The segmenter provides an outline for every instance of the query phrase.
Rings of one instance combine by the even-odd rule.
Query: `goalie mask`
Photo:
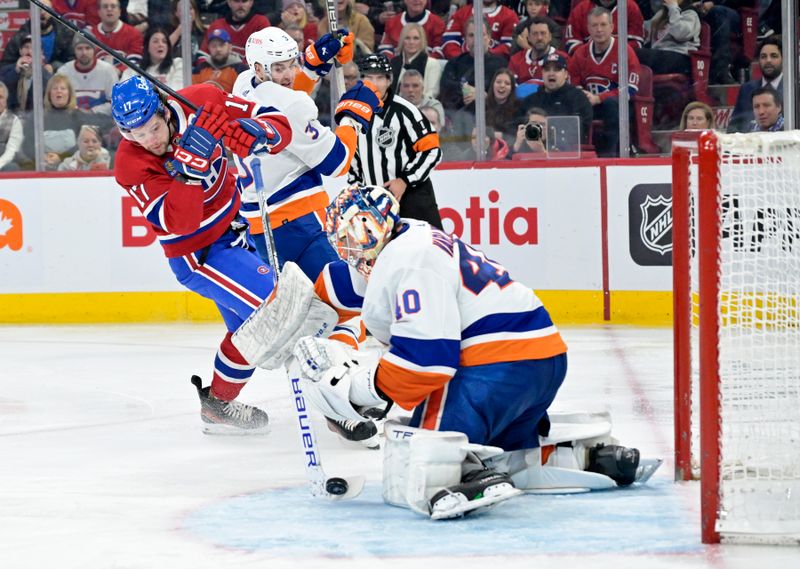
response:
[[[381,251],[389,241],[393,230],[399,222],[399,204],[394,196],[386,189],[378,186],[360,186],[356,184],[342,190],[327,209],[326,222],[326,229],[329,241],[340,257],[368,278],[375,260]]]

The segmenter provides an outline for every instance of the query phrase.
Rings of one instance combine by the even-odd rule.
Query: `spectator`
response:
[[[465,45],[465,52],[448,61],[442,75],[440,94],[440,98],[445,108],[454,110],[465,109],[470,110],[474,109],[475,92],[474,83],[474,58],[473,53],[475,42],[475,33],[474,22],[470,21],[466,24]],[[489,22],[484,19],[483,24],[484,70],[484,84],[488,86],[496,71],[505,66],[505,58],[488,53],[490,41],[489,28]]]
[[[99,21],[97,0],[51,0],[51,7],[66,19],[82,29],[86,27],[96,25]]]
[[[679,73],[691,77],[691,62],[689,52],[698,48],[700,41],[700,19],[695,9],[692,5],[693,0],[663,0],[663,7],[653,18],[650,25],[646,47],[637,50],[637,55],[642,65],[646,65],[651,68],[654,74],[662,74]]]
[[[22,144],[24,138],[22,124],[19,118],[8,109],[9,90],[5,84],[0,81],[0,170],[5,171],[15,171],[19,169],[14,159]]]
[[[494,129],[496,138],[502,137],[510,144],[514,139],[517,118],[519,113],[517,100],[515,94],[515,82],[513,74],[508,68],[502,68],[496,71],[488,87],[488,95],[486,101],[486,124]]]
[[[512,54],[522,51],[528,50],[531,46],[529,39],[529,25],[532,19],[537,17],[546,18],[552,22],[549,30],[552,37],[551,42],[556,48],[560,48],[562,39],[561,27],[551,20],[548,15],[550,4],[550,0],[526,0],[524,4],[525,10],[524,18],[515,26],[513,34]]]
[[[543,88],[523,100],[521,107],[525,109],[537,108],[543,110],[547,116],[576,116],[580,117],[581,143],[588,143],[593,115],[592,106],[584,93],[578,88],[568,83],[567,60],[562,54],[554,53],[546,57],[542,67],[543,79]]]
[[[510,55],[513,31],[519,20],[514,11],[507,7],[498,4],[496,0],[482,0],[484,17],[488,22],[491,30],[489,52],[494,55],[501,56],[507,59]],[[464,52],[466,24],[473,21],[473,6],[469,4],[458,9],[453,15],[447,25],[443,38],[442,50],[446,59],[451,60],[457,57]]]
[[[44,131],[43,135],[44,149],[44,165],[46,170],[56,170],[62,159],[72,154],[76,148],[77,138],[76,134],[81,125],[81,121],[77,109],[76,96],[72,85],[65,75],[55,74],[48,82],[45,90],[44,107]],[[26,167],[33,167],[35,153],[33,136],[28,136],[23,143],[23,152],[27,160]],[[24,128],[26,132],[34,132],[33,114],[29,114],[25,121]]]
[[[525,121],[517,125],[515,140],[512,148],[515,159],[526,159],[539,158],[541,154],[546,153],[546,135],[547,131],[546,124],[546,120],[547,114],[545,110],[535,107],[528,110]],[[537,140],[530,140],[525,136],[526,126],[531,123],[536,123],[541,129],[542,136]]]
[[[591,34],[588,25],[588,17],[591,11],[597,7],[602,7],[608,10],[612,19],[612,30],[617,29],[617,0],[583,0],[571,10],[567,22],[565,38],[567,51],[571,56],[578,47],[589,40]],[[627,20],[629,45],[635,49],[641,48],[644,37],[644,20],[638,6],[634,0],[626,0],[627,6]]]
[[[434,107],[444,118],[444,109],[441,103],[436,99],[427,95],[424,90],[424,80],[420,72],[414,69],[409,69],[404,73],[403,78],[400,83],[399,92],[400,96],[407,100],[420,109],[424,106]]]
[[[699,12],[703,21],[707,22],[711,29],[711,49],[713,56],[711,60],[711,69],[709,75],[710,83],[723,85],[739,83],[731,74],[731,64],[733,63],[731,47],[731,33],[740,31],[741,25],[741,19],[738,12],[741,7],[751,4],[750,0],[719,0],[715,1],[701,1],[695,2],[694,6]]]
[[[396,89],[406,71],[416,69],[424,79],[424,89],[427,96],[435,98],[439,95],[440,83],[444,64],[441,60],[435,59],[428,55],[425,31],[421,25],[416,23],[410,23],[405,26],[400,35],[401,53],[395,57],[391,62],[394,80],[393,89]]]
[[[302,0],[282,0],[281,22],[280,27],[287,31],[290,26],[297,26],[302,32],[303,41],[299,45],[301,53],[307,44],[314,42],[317,38],[317,21],[310,21],[305,4]]]
[[[207,27],[203,21],[198,10],[197,0],[190,0],[191,38],[191,51],[193,64],[197,63],[201,43],[202,43],[205,37]],[[181,0],[172,0],[172,18],[169,24],[173,30],[169,35],[170,42],[173,46],[173,56],[177,57],[182,55],[181,32],[182,4]]]
[[[209,26],[201,46],[203,52],[208,52],[208,40],[215,29],[223,29],[228,32],[231,39],[233,52],[245,60],[245,45],[248,37],[254,32],[271,25],[269,19],[264,15],[257,13],[253,10],[253,0],[227,0],[230,11],[227,15],[212,22]]]
[[[428,53],[441,58],[442,37],[445,27],[444,21],[433,13],[426,9],[426,0],[404,0],[405,10],[391,18],[386,23],[385,28],[378,51],[391,58],[396,55],[398,46],[402,46],[402,35],[408,24],[414,23],[421,26]]]
[[[530,47],[524,51],[519,51],[512,56],[509,63],[509,67],[514,74],[518,84],[528,84],[542,86],[542,72],[541,67],[545,57],[553,53],[562,53],[566,58],[566,53],[558,51],[552,43],[553,31],[557,26],[552,20],[546,17],[537,16],[528,19],[527,38],[527,43]]]
[[[357,64],[353,61],[351,61],[342,66],[343,75],[344,79],[345,89],[348,90],[355,86],[360,78],[360,73]]]
[[[303,54],[306,46],[305,35],[303,31],[299,26],[294,24],[289,24],[291,25],[287,25],[284,31],[293,39],[294,39],[298,46],[298,50],[300,54]],[[314,25],[314,34],[316,34],[316,24],[312,24]]]
[[[755,118],[752,125],[751,132],[771,132],[782,131],[784,128],[784,118],[782,110],[782,102],[780,94],[771,86],[767,85],[754,90],[751,96],[753,111]]]
[[[229,34],[224,29],[218,28],[211,33],[208,43],[209,56],[199,59],[197,69],[192,78],[194,84],[206,82],[214,84],[226,92],[230,93],[239,74],[249,68],[237,54],[232,53],[232,47]]]
[[[76,93],[78,108],[88,111],[110,115],[111,108],[110,103],[112,89],[118,78],[117,69],[109,63],[96,59],[94,46],[83,36],[75,34],[73,44],[75,59],[67,62],[59,68],[58,73],[67,76]]]
[[[73,155],[65,159],[58,166],[58,171],[76,171],[99,170],[106,170],[110,169],[111,158],[109,151],[102,146],[102,138],[99,130],[96,126],[90,125],[84,125],[80,127],[77,139],[78,148]]]
[[[373,52],[375,48],[375,29],[369,19],[363,14],[353,8],[354,0],[337,0],[338,20],[339,27],[346,27],[349,31],[354,33],[356,40],[356,59],[362,55],[368,54]],[[318,38],[328,32],[328,23],[327,18],[320,18],[318,25]]]
[[[444,110],[440,102],[437,100],[430,99],[427,103],[424,103],[418,107],[423,114],[431,123],[435,131],[439,133],[440,138],[440,142],[443,142],[442,135],[445,128],[445,115]]]
[[[173,58],[171,45],[167,31],[162,28],[149,28],[144,40],[145,50],[142,60],[141,66],[148,74],[175,90],[183,89],[183,60],[179,57]],[[121,80],[124,80],[136,74],[132,69],[127,69],[123,74]]]
[[[761,78],[750,81],[741,86],[727,131],[731,133],[748,131],[753,120],[752,93],[759,87],[770,85],[779,93],[783,93],[782,48],[782,40],[780,36],[774,35],[768,37],[759,45],[758,54],[758,63],[761,73]]]
[[[715,119],[712,109],[706,104],[698,101],[694,101],[687,104],[683,111],[679,126],[679,131],[690,130],[689,131],[715,129]]]
[[[121,53],[136,64],[141,62],[143,51],[143,37],[140,31],[121,20],[121,9],[119,0],[98,0],[100,22],[97,26],[93,26],[90,30],[97,38],[109,47]],[[124,64],[116,62],[111,55],[101,51],[97,58],[116,66],[120,74],[127,68]]]
[[[612,15],[605,7],[597,6],[588,14],[588,28],[591,34],[589,42],[581,45],[575,50],[568,63],[568,69],[572,84],[581,87],[593,108],[593,118],[603,120],[603,128],[597,135],[597,155],[602,156],[618,156],[619,102],[618,51],[613,33]],[[640,73],[640,64],[632,46],[627,46],[629,76],[628,81],[630,96],[637,92]]]
[[[354,0],[353,9],[364,16],[371,22],[375,29],[376,38],[383,35],[385,28],[385,24],[392,18],[398,14],[397,5],[399,5],[399,0],[396,2],[392,0]]]
[[[56,69],[66,61],[72,58],[72,38],[73,34],[67,27],[56,23],[48,12],[41,10],[40,14],[41,47],[44,58],[43,68],[50,74],[54,73]],[[29,19],[15,34],[11,39],[5,49],[0,64],[4,65],[16,62],[19,58],[21,45],[31,34],[31,23]],[[51,6],[50,0],[41,0],[44,5]]]
[[[468,161],[487,160],[494,161],[507,159],[510,154],[510,148],[507,142],[490,127],[487,126],[484,141],[484,149],[482,155],[479,157],[477,145],[477,128],[472,128],[470,139],[470,147],[458,154],[451,158],[456,161]]]
[[[32,39],[30,35],[21,39],[21,43],[19,47],[19,56],[17,60],[0,68],[0,79],[7,87],[9,91],[8,107],[13,111],[22,113],[32,110],[33,106],[32,75]],[[42,96],[44,93],[44,86],[52,75],[47,69],[43,68],[43,83]],[[44,55],[41,60],[44,61]]]

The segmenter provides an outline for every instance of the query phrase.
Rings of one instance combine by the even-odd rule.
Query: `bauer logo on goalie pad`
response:
[[[629,237],[631,257],[637,264],[647,266],[668,266],[672,264],[672,205],[671,186],[667,184],[638,184],[632,189],[629,196]]]

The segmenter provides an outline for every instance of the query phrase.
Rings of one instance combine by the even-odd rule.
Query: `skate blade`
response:
[[[664,461],[661,459],[641,459],[635,475],[635,483],[646,483],[658,469]]]
[[[485,509],[507,500],[523,494],[521,490],[506,485],[502,485],[497,489],[500,493],[465,502],[458,503],[451,507],[444,510],[437,510],[431,514],[431,520],[444,520],[457,518],[476,511]]]
[[[203,434],[214,436],[264,436],[270,433],[271,430],[269,425],[256,429],[244,429],[228,425],[218,424],[204,424],[203,430]]]

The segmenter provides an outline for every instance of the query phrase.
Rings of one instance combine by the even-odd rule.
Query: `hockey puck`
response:
[[[347,481],[342,478],[336,477],[332,477],[327,480],[325,485],[326,491],[330,494],[338,496],[345,494],[348,490],[348,485]]]

